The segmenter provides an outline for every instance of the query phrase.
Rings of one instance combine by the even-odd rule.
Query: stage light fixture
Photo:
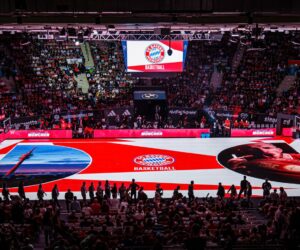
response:
[[[173,51],[171,48],[171,38],[169,38],[169,50],[168,48],[167,53],[170,57],[172,55]]]

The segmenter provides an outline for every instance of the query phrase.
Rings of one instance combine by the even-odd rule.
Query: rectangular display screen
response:
[[[181,40],[171,41],[167,40],[155,41],[130,41],[122,41],[122,45],[124,54],[124,59],[126,66],[127,72],[182,72],[184,68],[184,64],[186,56],[188,41]]]

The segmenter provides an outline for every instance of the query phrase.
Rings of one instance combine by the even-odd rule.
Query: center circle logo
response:
[[[147,60],[152,63],[158,63],[162,61],[164,59],[165,55],[165,51],[163,47],[161,45],[154,43],[155,44],[151,44],[146,48],[145,55]]]
[[[147,155],[142,155],[135,158],[134,159],[134,163],[144,166],[162,166],[169,165],[175,162],[175,159],[172,157],[167,155],[155,154],[145,154]]]

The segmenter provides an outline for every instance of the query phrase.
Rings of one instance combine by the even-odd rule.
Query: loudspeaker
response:
[[[296,131],[292,133],[292,138],[297,139],[299,139],[300,137],[300,131]]]
[[[161,31],[161,35],[170,35],[170,28],[162,28]]]
[[[155,28],[154,30],[154,34],[161,35],[170,35],[170,28]]]

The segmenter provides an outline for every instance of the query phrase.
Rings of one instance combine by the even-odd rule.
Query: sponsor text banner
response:
[[[197,138],[201,137],[201,136],[204,132],[205,134],[210,133],[210,129],[154,129],[141,129],[135,130],[127,129],[124,129],[120,130],[95,130],[94,133],[94,138],[177,138],[175,137],[181,138],[179,137],[186,138]]]
[[[10,130],[7,134],[7,139],[32,139],[39,138],[37,139],[48,138],[72,138],[72,130]]]
[[[262,137],[260,136],[267,137],[271,137],[276,135],[276,129],[274,128],[268,128],[266,129],[232,129],[231,132],[231,137]]]

